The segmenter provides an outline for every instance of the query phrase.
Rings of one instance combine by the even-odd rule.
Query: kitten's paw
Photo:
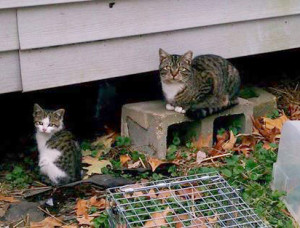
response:
[[[166,109],[169,110],[174,110],[176,108],[170,104],[166,104]]]
[[[175,106],[175,112],[181,113],[183,114],[187,111],[185,110],[181,107],[177,106],[176,108]]]

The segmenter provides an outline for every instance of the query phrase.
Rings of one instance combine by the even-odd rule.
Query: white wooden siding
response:
[[[96,1],[72,4],[56,5],[45,7],[26,8],[18,10],[18,22],[19,28],[21,49],[26,49],[62,45],[82,42],[103,40],[107,39],[168,31],[205,26],[235,22],[299,14],[300,12],[300,0],[175,0],[116,0],[114,6],[110,9],[108,0],[101,1]]]
[[[227,58],[250,55],[293,48],[300,47],[300,15],[252,21],[190,29],[132,37],[82,44],[42,49],[23,51],[20,52],[22,71],[22,75],[23,91],[29,91],[96,80],[156,70],[158,66],[158,50],[160,47],[171,53],[182,53],[190,49],[194,51],[196,55],[201,54],[212,53],[221,55]]]
[[[19,49],[19,44],[18,37],[17,24],[16,11],[17,10],[14,9],[10,10],[0,10],[0,51],[17,50]]]
[[[1,52],[0,55],[0,93],[4,93],[17,91],[21,91],[22,89],[20,72],[19,57],[18,51],[12,51],[10,52]]]
[[[42,5],[55,4],[66,3],[79,2],[88,1],[92,1],[90,0],[0,0],[0,9],[13,8],[24,7]]]

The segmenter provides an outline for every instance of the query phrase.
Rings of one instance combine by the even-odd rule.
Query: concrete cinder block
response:
[[[259,96],[257,97],[247,99],[252,102],[254,105],[253,113],[254,117],[266,116],[267,114],[271,114],[277,107],[276,96],[275,96],[272,94],[263,89],[259,88],[254,88],[254,92]]]
[[[122,109],[121,134],[124,136],[130,137],[135,148],[162,159],[166,157],[168,128],[173,125],[193,121],[182,114],[177,113],[173,111],[169,111],[165,109],[165,103],[162,101],[150,101],[146,102],[134,103],[124,105]],[[253,103],[239,97],[239,105],[237,105],[220,113],[207,117],[199,121],[195,124],[192,124],[197,127],[192,130],[197,131],[197,135],[201,135],[202,137],[206,137],[211,134],[213,134],[214,124],[215,119],[224,116],[238,115],[240,114],[244,115],[242,131],[245,133],[252,133],[252,124],[251,117],[253,114]]]

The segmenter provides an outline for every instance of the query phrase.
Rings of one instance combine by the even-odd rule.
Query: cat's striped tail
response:
[[[202,119],[210,115],[220,112],[233,106],[238,104],[239,103],[238,99],[233,99],[235,100],[229,101],[228,105],[224,106],[215,107],[203,108],[199,108],[195,107],[191,108],[186,111],[186,116],[192,119]]]

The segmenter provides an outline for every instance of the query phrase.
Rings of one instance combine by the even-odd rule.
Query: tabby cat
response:
[[[213,55],[204,55],[198,56],[193,59],[193,54],[190,50],[183,55],[171,55],[161,49],[159,50],[160,64],[159,68],[163,92],[167,103],[165,108],[168,110],[174,110],[179,113],[185,113],[188,117],[196,119],[202,118],[227,108],[238,103],[238,97],[240,85],[240,78],[237,69],[227,60],[219,56]]]
[[[70,132],[64,129],[63,120],[65,110],[61,109],[54,111],[44,110],[37,104],[35,104],[33,113],[35,128],[36,126],[36,137],[39,153],[39,166],[41,174],[43,174],[46,182],[53,185],[59,185],[69,183],[81,179],[81,151],[79,146]]]

